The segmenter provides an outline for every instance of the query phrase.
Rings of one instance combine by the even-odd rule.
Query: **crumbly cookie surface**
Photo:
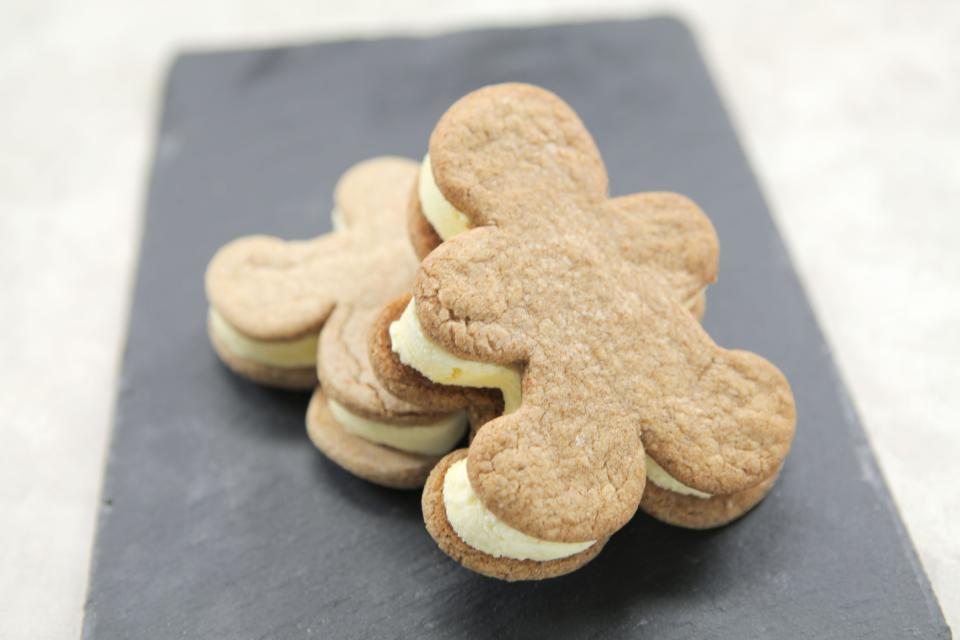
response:
[[[717,278],[718,244],[710,221],[691,200],[676,193],[642,193],[608,199],[606,171],[594,141],[574,111],[560,98],[540,88],[521,84],[504,84],[480,89],[459,100],[444,114],[431,135],[429,149],[434,178],[445,198],[477,227],[491,226],[534,241],[546,232],[570,234],[620,259],[658,266],[680,300],[688,300]]]
[[[523,366],[523,403],[517,412],[491,421],[475,436],[469,451],[470,482],[486,507],[506,523],[534,537],[562,542],[603,539],[626,523],[639,505],[645,482],[644,449],[680,482],[712,494],[735,494],[774,476],[789,448],[796,419],[788,382],[774,366],[754,354],[717,348],[686,307],[716,275],[717,241],[710,222],[690,200],[676,194],[654,193],[607,199],[605,170],[594,143],[574,112],[556,96],[527,85],[500,85],[475,91],[451,107],[434,130],[429,148],[435,181],[446,199],[469,218],[474,228],[441,244],[424,259],[414,287],[417,317],[425,333],[441,347],[463,358]]]

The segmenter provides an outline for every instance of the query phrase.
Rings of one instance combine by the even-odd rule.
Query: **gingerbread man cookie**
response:
[[[367,335],[380,306],[410,287],[417,264],[403,231],[406,196],[416,176],[416,163],[401,158],[377,158],[357,165],[344,174],[335,189],[335,232],[309,240],[289,242],[266,236],[243,237],[226,245],[214,256],[207,270],[210,339],[221,358],[234,371],[261,383],[294,388],[313,387],[319,379],[322,388],[315,391],[307,413],[308,434],[316,446],[341,467],[375,483],[400,488],[420,486],[440,456],[452,449],[466,432],[467,416],[462,410],[429,410],[391,395],[373,374],[368,356]]]
[[[620,253],[629,260],[660,265],[669,277],[679,301],[699,319],[704,315],[706,287],[717,279],[718,247],[712,225],[695,204],[685,197],[671,193],[645,193],[613,199],[608,204],[622,213],[600,236],[611,243],[610,250]],[[389,326],[399,318],[408,300],[401,298],[386,306],[374,323],[370,341],[371,357],[376,374],[391,392],[412,402],[438,409],[472,407],[488,418],[496,414],[496,398],[475,388],[452,386],[467,384],[461,379],[437,374],[444,384],[433,381],[412,367],[404,365],[392,347]],[[435,182],[429,153],[422,163],[416,184],[410,195],[408,207],[408,232],[415,251],[422,260],[446,239],[459,235],[473,226],[469,218],[450,204]],[[491,380],[481,387],[497,387]],[[602,178],[605,191],[606,175],[604,171]]]
[[[777,476],[792,442],[796,414],[789,384],[776,367],[752,353],[724,350],[711,341],[689,310],[716,270],[716,240],[711,227],[694,203],[676,194],[644,194],[608,199],[606,171],[594,143],[576,114],[556,96],[534,86],[511,84],[483,88],[451,106],[435,128],[420,175],[419,206],[443,242],[424,259],[415,282],[413,300],[389,329],[391,344],[401,360],[434,382],[501,389],[506,414],[483,425],[468,449],[447,455],[428,478],[422,501],[427,528],[444,551],[474,571],[506,579],[540,579],[574,570],[596,555],[601,545],[633,516],[648,488],[644,508],[667,522],[696,527],[718,525],[742,514],[764,495]]]

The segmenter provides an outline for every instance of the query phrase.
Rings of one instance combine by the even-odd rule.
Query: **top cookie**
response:
[[[399,398],[390,393],[372,372],[367,350],[367,333],[381,305],[409,289],[418,264],[403,234],[406,199],[417,172],[416,164],[403,158],[383,157],[359,163],[346,172],[337,183],[334,196],[337,231],[305,241],[285,241],[264,235],[240,238],[224,246],[212,259],[206,274],[207,291],[212,307],[237,331],[263,341],[278,341],[320,332],[317,368],[325,395],[365,418],[415,425],[435,418],[439,412]]]
[[[738,492],[777,472],[788,450],[794,427],[794,406],[788,383],[774,366],[752,354],[718,348],[684,306],[716,277],[717,245],[711,224],[690,200],[674,194],[642,194],[608,200],[606,173],[598,151],[578,116],[554,94],[528,85],[509,84],[484,88],[461,99],[442,117],[432,135],[428,154],[434,183],[445,200],[468,221],[469,230],[447,240],[424,259],[414,287],[416,317],[426,337],[460,358],[521,367],[523,397],[518,410],[484,425],[471,444],[468,462],[469,481],[487,508],[512,527],[541,539],[567,542],[602,539],[619,529],[634,514],[645,486],[645,447],[668,473],[689,486],[715,494]]]
[[[434,129],[429,142],[429,163],[433,178],[444,198],[474,226],[492,226],[522,234],[528,232],[538,236],[543,225],[562,224],[598,244],[602,250],[617,252],[623,258],[639,264],[655,262],[663,267],[664,275],[685,303],[717,279],[718,246],[711,222],[692,201],[676,193],[642,193],[608,200],[608,176],[594,141],[574,111],[558,97],[535,86],[520,84],[503,84],[473,92],[452,106]],[[420,210],[421,197],[411,197],[410,209]],[[589,209],[593,215],[579,216],[575,211]],[[527,126],[540,121],[544,126]]]

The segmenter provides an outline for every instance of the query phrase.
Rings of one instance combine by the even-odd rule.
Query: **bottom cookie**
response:
[[[745,515],[763,499],[774,485],[779,475],[779,470],[769,478],[754,486],[734,494],[713,496],[709,498],[704,498],[676,493],[659,487],[652,482],[647,482],[640,507],[646,513],[667,524],[692,529],[705,529],[723,526]]]
[[[401,489],[420,488],[440,457],[419,455],[380,445],[348,433],[335,418],[329,408],[326,398],[318,387],[314,393],[308,407],[306,421],[308,435],[313,444],[332,461],[356,476],[385,487]]]
[[[422,498],[422,509],[426,528],[442,551],[465,567],[483,575],[508,581],[537,580],[561,576],[580,568],[596,557],[605,545],[606,540],[598,541],[582,552],[560,559],[545,561],[519,560],[503,557],[495,557],[467,545],[457,534],[448,521],[443,496],[445,476],[450,467],[467,456],[468,450],[462,449],[446,455],[434,468],[427,479]]]
[[[317,375],[315,366],[286,368],[268,365],[249,359],[238,356],[229,349],[210,327],[208,322],[208,335],[211,343],[220,360],[233,372],[257,383],[273,387],[292,390],[309,390],[317,386]]]

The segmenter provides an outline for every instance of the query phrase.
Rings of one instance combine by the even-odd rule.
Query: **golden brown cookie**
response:
[[[307,419],[312,442],[327,456],[356,475],[389,487],[420,487],[433,464],[465,437],[468,415],[464,406],[441,410],[415,405],[391,394],[372,373],[366,337],[381,305],[409,288],[417,263],[403,232],[407,194],[416,174],[416,164],[400,158],[377,158],[351,168],[340,181],[335,194],[339,230],[309,241],[289,242],[263,237],[242,238],[227,245],[212,260],[206,277],[211,306],[210,337],[221,358],[235,371],[263,383],[305,386],[321,381],[324,393],[315,393]],[[238,354],[232,347],[247,348],[251,340],[267,349],[313,337],[309,378],[304,367],[285,367]]]
[[[695,204],[681,195],[669,193],[648,193],[628,196],[609,201],[611,208],[620,211],[603,237],[612,241],[608,249],[623,252],[628,259],[661,266],[673,285],[681,302],[688,307],[697,319],[702,319],[705,311],[705,288],[717,279],[718,247],[712,225]],[[403,364],[391,350],[387,328],[382,321],[389,315],[394,321],[403,311],[393,302],[378,322],[378,330],[371,339],[371,356],[375,372],[394,393],[408,400],[433,406],[441,405],[460,406],[463,392],[450,385],[439,385],[430,381],[413,369]],[[422,172],[427,168],[426,162],[420,169],[420,178],[413,187],[408,202],[408,233],[416,254],[421,260],[444,241],[424,214],[420,197],[423,190]],[[474,226],[495,223],[493,218],[470,219]],[[500,85],[520,92],[534,88],[526,85]],[[580,142],[587,146],[594,146],[588,134],[584,131]],[[606,187],[606,174],[601,165],[602,176],[598,180]],[[439,126],[434,132],[435,137],[440,137]]]
[[[702,289],[716,278],[717,246],[712,226],[696,205],[677,194],[651,193],[608,199],[606,171],[591,137],[573,111],[553,94],[525,84],[489,86],[466,96],[450,108],[434,130],[421,175],[429,167],[433,185],[419,191],[425,216],[445,240],[425,258],[417,275],[409,318],[393,325],[392,345],[406,364],[443,366],[452,358],[518,371],[523,399],[507,404],[508,414],[487,423],[471,442],[466,468],[471,489],[496,521],[543,542],[575,544],[607,539],[634,515],[647,482],[646,456],[664,473],[657,480],[712,498],[748,492],[749,499],[718,500],[725,508],[723,518],[704,517],[703,522],[727,520],[752,506],[778,473],[792,440],[796,413],[789,385],[774,365],[751,353],[724,350],[713,343],[688,310],[702,305]],[[443,214],[446,225],[447,234],[433,221]],[[687,496],[678,495],[675,508],[682,511]],[[452,369],[455,378],[466,365],[458,363]]]

